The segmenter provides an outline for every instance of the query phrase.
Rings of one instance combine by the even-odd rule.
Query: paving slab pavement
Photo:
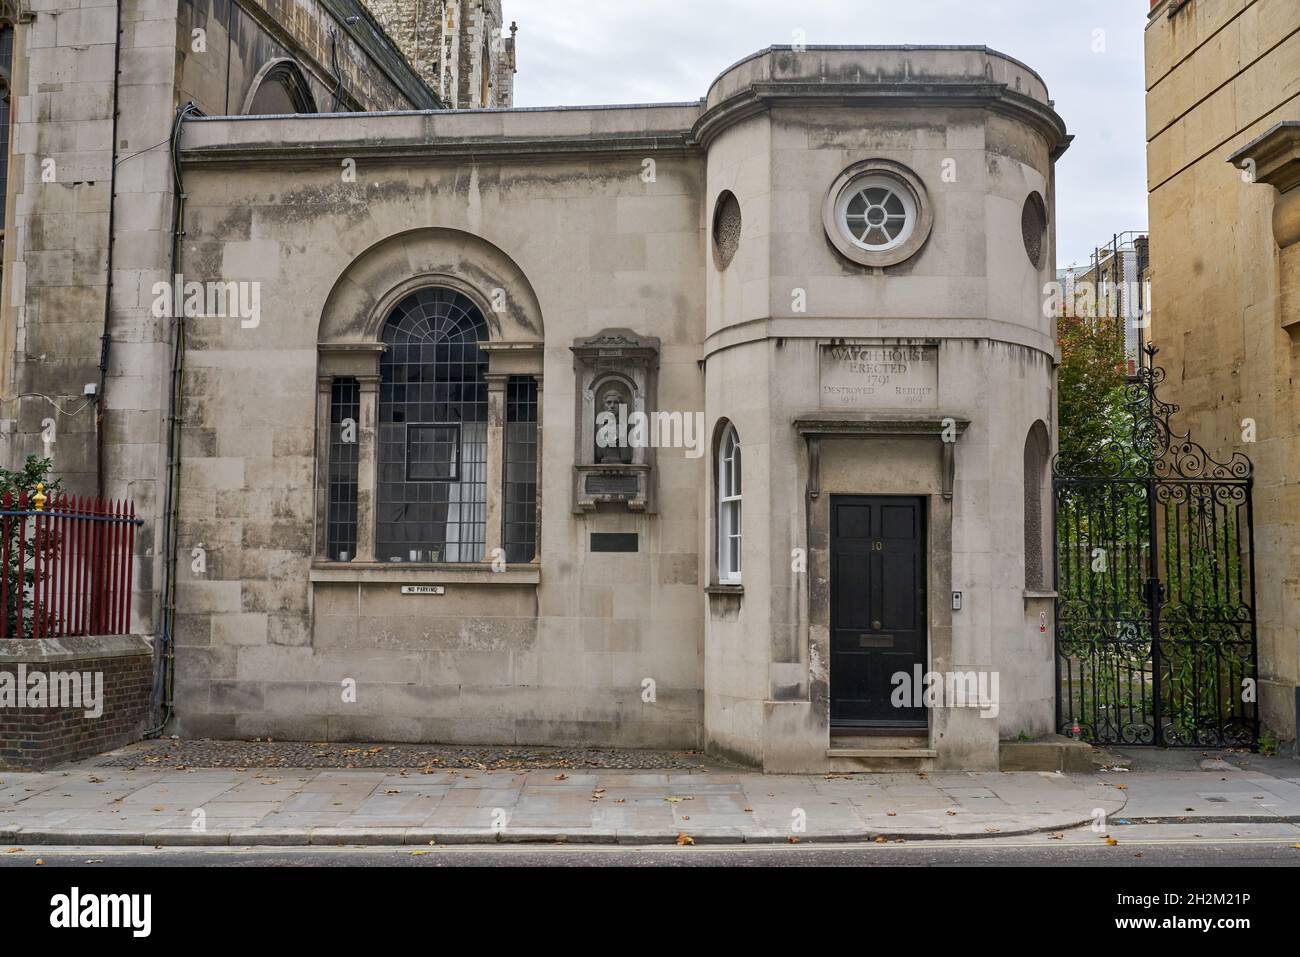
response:
[[[690,771],[654,769],[514,770],[443,768],[210,768],[141,766],[120,760],[132,748],[46,772],[0,772],[0,842],[16,845],[404,845],[549,842],[616,844],[834,842],[982,839],[1090,828],[1102,819],[1118,824],[1245,823],[1300,824],[1300,761],[1235,754],[1189,754],[1150,762],[1145,754],[1125,758],[1129,768],[1070,775],[1054,772],[956,772],[798,775],[771,775],[703,764]]]

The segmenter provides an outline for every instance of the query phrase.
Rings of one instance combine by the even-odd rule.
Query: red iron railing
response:
[[[81,496],[56,495],[47,499],[39,487],[36,494],[5,492],[0,499],[0,611],[3,615],[3,638],[38,638],[122,634],[129,633],[135,533],[143,521],[136,518],[133,503]]]

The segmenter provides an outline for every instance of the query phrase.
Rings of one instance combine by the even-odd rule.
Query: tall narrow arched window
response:
[[[1047,577],[1044,560],[1046,531],[1043,520],[1043,497],[1044,481],[1050,449],[1050,441],[1046,427],[1038,420],[1030,429],[1025,442],[1023,467],[1024,509],[1024,550],[1025,590],[1037,591],[1045,588]]]
[[[381,334],[387,349],[380,363],[377,507],[375,530],[376,559],[391,562],[478,562],[484,559],[488,414],[487,357],[480,345],[488,339],[488,328],[480,309],[464,294],[448,288],[424,288],[398,302]]]
[[[718,474],[717,487],[717,534],[717,560],[719,583],[737,584],[741,581],[742,503],[742,485],[741,450],[738,434],[733,424],[728,423],[719,442],[717,457]]]

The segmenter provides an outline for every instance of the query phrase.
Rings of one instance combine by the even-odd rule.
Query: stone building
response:
[[[418,73],[450,108],[509,107],[513,105],[516,23],[504,24],[500,0],[366,0],[366,4]]]
[[[1149,337],[1150,313],[1149,239],[1145,232],[1132,230],[1114,234],[1108,243],[1095,247],[1086,266],[1061,271],[1057,278],[1063,287],[1062,302],[1070,304],[1076,315],[1088,315],[1115,321],[1124,326],[1124,358],[1127,374],[1131,376],[1137,373],[1143,349]],[[1081,313],[1076,311],[1081,307],[1087,311]]]
[[[1300,74],[1300,6],[1290,0],[1160,0],[1153,2],[1145,35],[1152,310],[1151,334],[1169,377],[1163,389],[1205,446],[1222,459],[1239,450],[1255,461],[1254,528],[1261,721],[1282,739],[1295,739],[1300,677],[1300,395],[1300,193],[1300,112],[1294,97],[1295,78]]]
[[[176,696],[180,734],[696,747],[780,771],[853,765],[853,754],[951,766],[996,766],[999,737],[1053,729],[1050,594],[1043,591],[1045,472],[1054,429],[1053,331],[1039,303],[1052,263],[1053,162],[1067,139],[1038,76],[1009,58],[977,48],[765,50],[725,71],[698,104],[261,120],[206,118],[186,122],[180,153],[188,222],[177,271],[196,278],[261,282],[261,324],[206,317],[191,320],[181,445],[180,552],[203,542],[204,573],[179,563]],[[1001,676],[996,708],[896,706],[889,675],[915,669]],[[603,410],[655,419],[660,441],[599,437]],[[339,175],[355,158],[356,182]]]
[[[7,455],[39,450],[51,402],[66,412],[53,448],[56,467],[76,482],[133,497],[150,522],[137,576],[136,624],[173,659],[169,730],[188,736],[691,747],[777,771],[887,766],[996,768],[1000,740],[1054,731],[1047,463],[1055,443],[1054,329],[1040,302],[1054,265],[1054,163],[1069,141],[1041,79],[1024,64],[982,47],[769,48],[727,68],[695,103],[450,112],[360,8],[326,0],[302,15],[241,13],[224,67],[187,54],[194,24],[229,23],[235,7],[136,23],[152,0],[125,3],[120,89],[106,68],[95,91],[49,91],[68,55],[112,58],[114,7],[20,24],[24,52],[9,219],[20,242],[6,251],[7,393],[34,393],[11,418]],[[282,56],[255,36],[289,22],[298,44]],[[41,158],[62,144],[56,190],[40,181]],[[367,112],[308,116],[336,96]],[[59,126],[64,109],[89,112],[72,132]]]

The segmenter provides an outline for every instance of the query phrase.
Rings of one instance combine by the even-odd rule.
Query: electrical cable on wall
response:
[[[177,546],[180,482],[180,411],[182,399],[185,346],[184,312],[172,317],[175,324],[167,424],[167,459],[163,516],[163,583],[159,605],[159,638],[161,645],[155,672],[155,686],[159,691],[161,713],[159,724],[145,733],[146,738],[159,736],[170,719],[173,708],[174,674],[175,570]],[[185,118],[200,111],[191,101],[179,108],[173,126],[170,151],[175,199],[173,210],[173,230],[169,275],[176,274],[180,238],[185,232],[185,193],[179,158],[180,139]]]

